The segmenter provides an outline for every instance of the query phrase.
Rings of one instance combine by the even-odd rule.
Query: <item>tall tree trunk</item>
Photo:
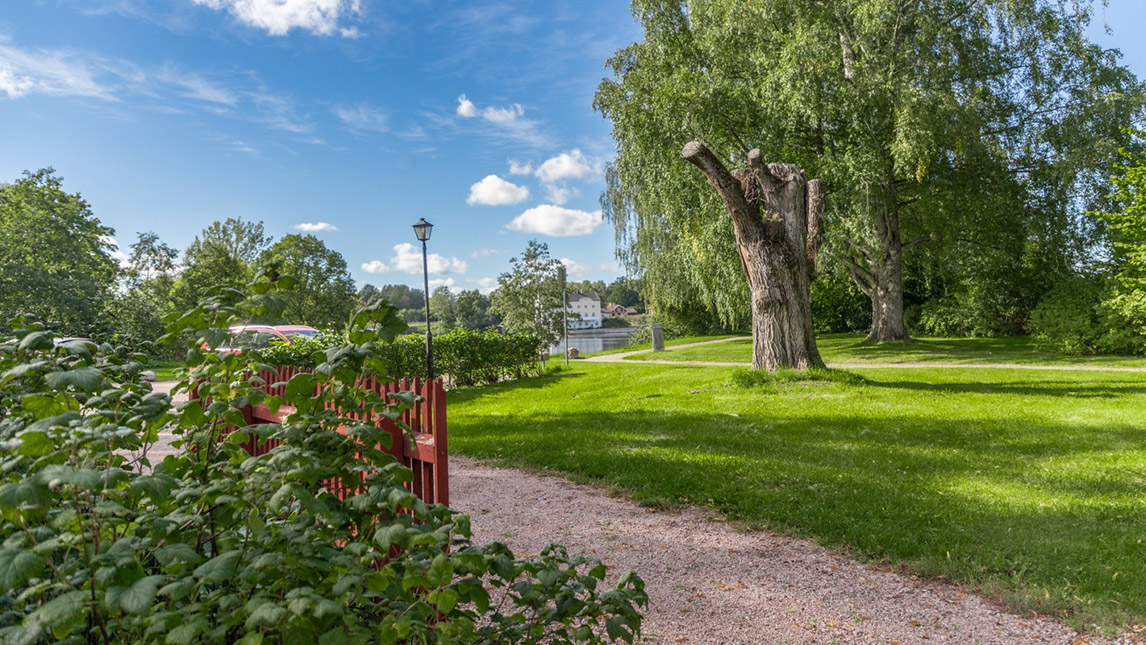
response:
[[[702,171],[721,197],[732,218],[743,268],[750,288],[753,326],[753,368],[771,370],[786,367],[801,369],[823,365],[813,333],[810,299],[810,284],[815,275],[822,225],[823,192],[820,180],[807,181],[804,171],[794,165],[762,162],[758,149],[749,153],[750,167],[730,172],[716,156],[700,142],[693,141],[683,147],[682,156]]]
[[[875,248],[869,249],[853,244],[853,250],[861,257],[845,258],[845,266],[856,284],[870,298],[872,306],[872,325],[866,340],[873,342],[908,340],[904,317],[904,298],[902,256],[905,249],[916,243],[926,241],[930,238],[922,238],[905,245],[901,239],[898,213],[893,183],[888,191],[883,208],[875,214],[873,225],[876,241]]]

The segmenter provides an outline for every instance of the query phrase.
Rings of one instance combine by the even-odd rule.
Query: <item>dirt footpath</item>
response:
[[[510,469],[494,468],[451,456],[451,500],[453,508],[470,513],[477,542],[503,541],[518,553],[538,553],[548,542],[560,542],[573,551],[598,557],[616,571],[636,570],[646,582],[650,605],[645,614],[645,642],[735,644],[780,643],[1062,643],[1077,645],[1106,641],[1081,635],[1051,620],[1016,616],[959,587],[873,569],[806,541],[782,537],[766,532],[741,532],[720,521],[710,521],[698,509],[654,512],[627,501],[610,497],[593,488]]]

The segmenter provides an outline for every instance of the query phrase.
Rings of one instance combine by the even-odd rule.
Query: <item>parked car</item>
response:
[[[320,332],[316,328],[302,325],[280,325],[276,326],[264,325],[247,325],[229,328],[233,338],[227,346],[214,348],[216,351],[239,352],[246,348],[266,348],[275,340],[280,340],[290,344],[298,337],[311,337]]]

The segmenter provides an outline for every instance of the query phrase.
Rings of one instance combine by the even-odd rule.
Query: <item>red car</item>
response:
[[[309,326],[299,325],[281,325],[277,326],[261,325],[247,325],[230,328],[232,339],[228,346],[216,348],[217,351],[224,351],[239,352],[248,347],[261,348],[267,347],[276,339],[291,344],[293,339],[300,337],[312,337],[320,331]]]

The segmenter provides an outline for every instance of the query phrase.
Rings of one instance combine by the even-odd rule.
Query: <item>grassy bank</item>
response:
[[[1146,621],[1146,427],[1146,374],[962,369],[854,370],[869,382],[793,382],[753,388],[731,386],[729,368],[582,363],[569,373],[450,393],[451,451],[525,467],[560,471],[573,478],[623,490],[642,503],[663,507],[684,504],[711,506],[738,523],[806,536],[863,558],[900,565],[913,572],[963,582],[1021,610],[1057,615],[1079,628],[1108,631]]]
[[[864,343],[863,334],[828,334],[817,337],[817,343],[824,361],[831,363],[899,363],[935,362],[962,364],[1080,365],[1095,365],[1113,367],[1146,367],[1146,357],[1106,356],[1071,356],[1035,347],[1030,337],[980,338],[920,338],[902,342],[875,344]],[[662,353],[644,353],[632,356],[630,360],[686,360],[740,363],[751,363],[752,347],[751,337],[739,340],[696,347],[684,348]]]

